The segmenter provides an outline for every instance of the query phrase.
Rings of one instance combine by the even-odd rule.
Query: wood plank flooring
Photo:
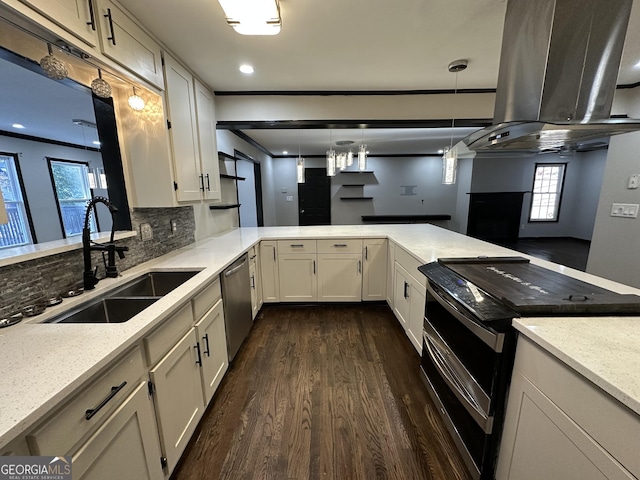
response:
[[[344,480],[349,479],[466,480],[470,478],[419,377],[419,358],[387,305],[356,304],[352,305],[317,305],[301,306],[265,305],[255,322],[251,333],[226,376],[172,478],[176,480],[195,479],[257,479],[298,480],[309,479]]]
[[[590,245],[589,241],[571,238],[559,237],[561,238],[525,238],[519,239],[517,243],[506,245],[504,246],[527,254],[582,271],[586,271],[587,262],[589,253]]]

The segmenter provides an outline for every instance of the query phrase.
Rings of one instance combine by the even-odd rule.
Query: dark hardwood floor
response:
[[[582,271],[586,271],[586,268],[590,245],[589,241],[570,238],[520,238],[517,243],[505,245],[507,247],[527,254]]]
[[[251,333],[224,379],[172,478],[176,480],[197,479],[257,479],[298,480],[309,479],[344,480],[401,479],[466,480],[470,478],[419,377],[419,358],[388,306],[379,304],[321,305],[305,306],[265,305],[255,322]]]

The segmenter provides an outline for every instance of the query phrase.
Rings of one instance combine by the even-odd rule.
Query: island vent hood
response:
[[[558,152],[576,150],[587,142],[616,134],[640,130],[640,119],[609,118],[632,4],[631,0],[508,0],[504,29],[493,125],[468,136],[455,147],[459,153],[514,150],[535,153]]]

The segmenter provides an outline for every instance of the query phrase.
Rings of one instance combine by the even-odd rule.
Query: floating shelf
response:
[[[357,200],[371,200],[375,197],[340,197],[340,200],[352,201]]]
[[[224,205],[211,205],[210,204],[209,209],[214,210],[224,210],[228,209],[239,208],[241,204],[226,204]]]
[[[220,176],[220,178],[232,179],[242,181],[246,180],[246,178],[232,175],[224,174],[221,173],[219,176]]]
[[[450,220],[452,215],[444,214],[428,214],[426,215],[365,215],[361,217],[364,223],[428,223],[429,221],[444,220]]]
[[[370,170],[361,171],[359,170],[344,170],[339,172],[341,174],[357,174],[370,173],[374,173],[374,171]]]
[[[342,187],[363,187],[366,185],[362,183],[363,184],[345,184],[339,185]]]

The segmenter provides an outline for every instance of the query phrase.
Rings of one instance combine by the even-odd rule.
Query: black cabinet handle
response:
[[[199,176],[200,184],[200,190],[204,192],[205,188],[204,183],[204,177],[201,173]]]
[[[315,276],[316,272],[316,262],[317,261],[313,260],[313,273]]]
[[[273,248],[273,257],[275,263],[276,260],[276,250],[274,246]]]
[[[89,9],[90,21],[85,24],[90,25],[92,30],[96,31],[95,17],[94,13],[93,4],[92,0],[87,0],[88,2]]]
[[[115,47],[116,43],[116,42],[114,29],[112,17],[111,10],[110,8],[107,8],[107,14],[104,15],[105,18],[108,18],[110,31],[111,32],[111,36],[107,37],[107,40],[110,40]]]
[[[365,260],[368,260],[368,246],[365,246],[365,254],[364,256]]]
[[[116,386],[112,386],[109,394],[102,400],[98,406],[92,409],[86,410],[85,415],[85,420],[90,420],[94,416],[121,390],[126,386],[127,382],[125,381],[120,384],[121,385]]]
[[[255,286],[255,275],[251,275],[251,288],[253,289],[257,288]]]
[[[404,297],[406,300],[409,296],[408,289],[409,285],[405,280],[404,285]]]
[[[347,244],[335,244],[332,246],[337,247],[343,247],[341,248],[347,247]]]
[[[200,346],[198,341],[194,348],[195,348],[197,352],[198,358],[195,363],[202,367],[202,359]]]
[[[361,274],[362,272],[362,261],[360,260],[358,260],[358,273]]]
[[[304,246],[304,244],[290,244],[290,247],[295,248],[303,248]]]
[[[206,349],[204,353],[208,356],[206,357],[210,357],[210,349],[209,342],[208,333],[203,336],[204,343],[205,341]]]
[[[208,191],[212,190],[210,188],[210,178],[209,174],[206,174],[207,185],[207,189]]]

